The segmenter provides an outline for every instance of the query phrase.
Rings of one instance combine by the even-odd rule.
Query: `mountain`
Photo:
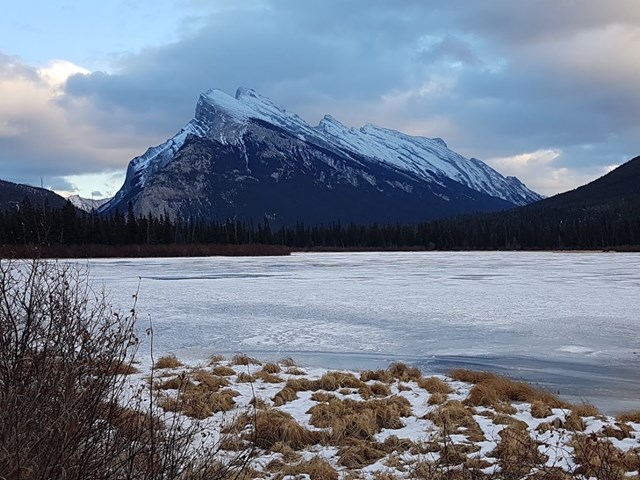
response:
[[[78,195],[72,195],[66,198],[77,208],[84,211],[89,212],[96,210],[110,200],[110,198],[98,199],[90,199],[82,197]]]
[[[413,223],[467,212],[503,210],[541,200],[541,196],[528,189],[516,178],[503,176],[479,160],[466,158],[449,149],[443,139],[418,137],[371,125],[357,129],[346,127],[327,114],[317,126],[311,126],[299,117],[250,89],[239,88],[234,98],[219,90],[210,90],[199,97],[194,118],[173,137],[130,161],[123,186],[113,199],[100,208],[99,212],[126,211],[130,202],[135,214],[166,214],[175,219],[224,220],[228,218],[259,222],[266,218],[276,224],[294,224],[301,221],[308,224],[342,221],[359,223],[390,222]]]
[[[64,198],[47,189],[34,187],[26,185],[13,183],[8,181],[0,180],[0,210],[14,209],[19,207],[20,203],[27,198],[34,207],[38,206],[47,205],[52,208],[58,209],[63,207],[66,202]]]
[[[583,186],[529,205],[502,212],[467,215],[429,224],[427,229],[435,248],[446,249],[456,248],[487,249],[517,248],[530,249],[596,249],[640,247],[640,155],[627,162],[605,175]]]

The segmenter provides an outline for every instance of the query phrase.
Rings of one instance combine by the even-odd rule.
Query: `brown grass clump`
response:
[[[297,365],[293,358],[289,357],[287,357],[278,362],[283,366],[289,368],[296,367]]]
[[[602,416],[601,412],[594,405],[584,402],[582,403],[571,406],[571,414],[574,414],[580,417],[598,417]]]
[[[428,401],[428,405],[440,405],[446,402],[448,398],[446,394],[438,392],[431,394]]]
[[[236,366],[241,365],[246,366],[251,364],[256,365],[261,365],[260,361],[254,358],[250,357],[245,354],[235,354],[231,360],[231,364]]]
[[[347,439],[373,440],[373,436],[384,428],[396,429],[402,428],[403,424],[401,417],[406,417],[412,414],[409,401],[404,398],[393,396],[388,398],[363,401],[331,399],[327,402],[320,403],[312,407],[307,413],[311,414],[310,423],[318,428],[331,428],[331,442],[340,445]]]
[[[232,390],[225,390],[218,392],[213,392],[194,387],[180,393],[177,398],[171,397],[161,397],[158,402],[161,408],[167,411],[181,412],[187,416],[197,419],[204,419],[209,417],[218,412],[227,411],[231,410],[235,405],[234,397],[240,394]]]
[[[338,452],[339,458],[338,463],[343,466],[350,469],[359,469],[372,464],[385,456],[385,452],[377,449],[371,442],[363,441],[358,441],[341,447]]]
[[[328,402],[332,399],[337,399],[336,395],[332,394],[333,393],[321,392],[315,392],[311,395],[310,399],[316,402]]]
[[[365,384],[353,374],[334,371],[325,373],[320,379],[314,382],[314,390],[320,390],[335,391],[341,388],[348,388],[357,389],[363,386]]]
[[[501,467],[504,478],[518,479],[526,476],[534,468],[542,466],[548,458],[539,452],[536,443],[527,432],[508,426],[499,433],[500,440],[497,446],[491,453],[492,456],[498,459],[498,465]]]
[[[388,371],[393,377],[399,380],[404,382],[412,380],[417,381],[422,379],[422,373],[419,368],[415,367],[410,367],[405,364],[401,362],[396,362],[389,365]]]
[[[513,429],[520,430],[527,430],[528,426],[526,422],[519,420],[511,416],[504,414],[497,414],[493,419],[493,423],[496,424],[506,425]]]
[[[292,388],[285,385],[283,389],[276,393],[272,400],[274,404],[274,406],[278,407],[297,399],[298,397],[296,390],[292,389]]]
[[[574,459],[579,465],[575,472],[578,475],[582,475],[587,478],[594,477],[601,480],[620,480],[624,478],[626,472],[638,466],[626,462],[629,458],[607,440],[598,439],[597,436],[593,435],[575,435],[571,441],[571,445],[574,449]]]
[[[220,376],[231,376],[236,374],[235,370],[232,368],[226,366],[218,365],[213,368],[211,372],[213,375]]]
[[[306,372],[303,370],[296,367],[290,367],[284,372],[289,375],[299,376],[306,375]]]
[[[255,396],[249,401],[249,405],[253,406],[257,409],[264,409],[269,408],[269,406],[266,401],[262,398],[257,396]]]
[[[442,432],[445,437],[455,433],[464,434],[471,441],[482,441],[486,440],[482,431],[473,417],[473,411],[458,401],[449,401],[433,411],[428,413],[425,418],[429,419],[437,426],[441,428]]]
[[[268,363],[263,366],[262,371],[269,374],[276,374],[281,372],[281,368],[278,364],[274,363],[270,362],[272,363]]]
[[[259,410],[255,416],[255,430],[254,435],[249,435],[247,439],[255,439],[255,445],[259,448],[266,450],[270,450],[275,445],[279,443],[284,443],[296,451],[316,443],[318,439],[318,435],[314,432],[308,430],[296,422],[292,416],[288,413],[273,409]]]
[[[568,404],[546,391],[535,388],[524,382],[514,381],[508,378],[485,372],[471,372],[462,368],[451,372],[452,378],[465,379],[475,384],[471,389],[465,403],[480,406],[490,406],[503,413],[514,414],[515,410],[509,403],[514,402],[525,402],[532,403],[536,401],[551,408],[559,408],[568,406]]]
[[[224,356],[217,354],[213,355],[209,358],[209,366],[212,366],[220,362],[224,361]]]
[[[394,376],[387,370],[366,370],[360,373],[360,379],[364,382],[373,380],[389,384],[394,382]]]
[[[160,369],[177,368],[183,365],[177,358],[173,353],[169,355],[162,356],[155,362],[154,366],[156,369]]]
[[[179,375],[157,383],[156,388],[160,390],[184,390],[195,387],[195,384],[185,375]]]
[[[616,419],[620,422],[627,422],[640,423],[640,410],[638,410],[634,411],[624,412],[616,416]]]
[[[293,449],[288,445],[283,442],[278,442],[271,447],[271,452],[281,454],[283,461],[287,463],[292,463],[300,459],[300,454]]]
[[[615,426],[609,425],[604,426],[600,431],[604,437],[611,437],[620,440],[633,437],[632,433],[633,430],[628,424],[616,422]]]
[[[237,375],[236,382],[241,383],[251,383],[255,382],[255,377],[245,372],[241,372]]]
[[[220,390],[220,388],[225,387],[230,385],[230,382],[225,377],[217,376],[202,370],[198,370],[192,374],[193,380],[197,381],[204,388],[205,386],[207,390],[214,392]]]
[[[370,392],[375,396],[381,397],[385,397],[391,395],[391,390],[388,385],[387,385],[383,383],[377,382],[370,385],[369,386]]]
[[[307,460],[294,464],[285,461],[280,470],[280,476],[276,476],[275,479],[280,479],[284,477],[291,478],[300,478],[297,476],[308,475],[311,480],[338,480],[338,473],[327,460],[318,456],[316,456],[308,460]]]
[[[448,383],[437,377],[433,376],[426,378],[422,378],[417,381],[418,385],[432,394],[436,393],[449,394],[453,392],[453,390]]]
[[[448,373],[449,377],[456,381],[458,381],[475,384],[484,381],[495,378],[498,376],[490,372],[482,371],[474,371],[466,369],[460,368],[456,368],[458,369],[453,369]]]
[[[281,383],[285,381],[282,378],[278,376],[261,370],[254,375],[256,379],[259,379],[266,383]]]
[[[535,418],[545,418],[552,415],[552,410],[550,406],[543,402],[539,400],[534,400],[531,404],[531,415]]]

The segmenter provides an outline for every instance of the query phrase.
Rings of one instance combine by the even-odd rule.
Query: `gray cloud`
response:
[[[640,58],[640,11],[635,0],[620,0],[606,4],[598,0],[538,0],[469,2],[465,0],[370,0],[303,2],[296,0],[258,0],[243,2],[221,1],[205,16],[186,19],[181,40],[116,58],[112,73],[99,72],[71,77],[53,104],[73,125],[83,123],[94,128],[93,139],[103,148],[116,141],[137,153],[177,131],[192,115],[198,93],[215,86],[232,94],[239,85],[251,86],[315,123],[323,113],[330,113],[350,124],[374,123],[423,135],[444,137],[451,147],[476,158],[497,158],[508,167],[508,158],[537,151],[560,151],[544,164],[555,172],[583,172],[565,178],[579,179],[634,155],[640,115],[640,69],[635,58]],[[47,153],[40,165],[60,172],[59,162],[79,167],[89,150],[80,155]],[[20,144],[20,137],[0,138],[0,146],[24,159],[37,155]],[[96,168],[120,164],[123,170],[130,156],[115,160],[116,151],[107,159],[98,155],[85,164]],[[535,187],[538,173],[534,169],[522,170],[526,182]],[[8,60],[0,56],[0,77],[19,74],[7,70]],[[33,79],[34,72],[23,66],[20,75]],[[559,181],[547,189],[572,186]],[[192,7],[203,0],[182,0]],[[6,131],[17,127],[7,122]]]

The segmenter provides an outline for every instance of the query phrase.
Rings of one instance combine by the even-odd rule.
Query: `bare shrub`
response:
[[[133,307],[127,315],[111,310],[105,295],[92,291],[87,272],[70,265],[37,260],[8,262],[0,259],[0,477],[9,479],[40,480],[48,479],[145,480],[222,478],[237,468],[242,469],[247,457],[242,453],[222,462],[216,454],[217,446],[196,443],[196,439],[207,432],[196,424],[182,425],[178,417],[161,415],[153,410],[153,375],[150,384],[141,383],[132,389],[124,374],[129,372],[139,343],[136,333],[135,294]]]

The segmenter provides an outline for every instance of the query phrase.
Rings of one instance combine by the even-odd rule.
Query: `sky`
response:
[[[505,175],[515,175],[531,188],[547,196],[566,191],[593,180],[640,153],[640,3],[636,0],[483,0],[327,0],[308,2],[297,0],[60,0],[0,1],[0,178],[94,198],[113,195],[121,185],[129,160],[174,135],[193,115],[199,93],[217,87],[232,95],[239,86],[251,87],[296,113],[314,126],[327,112],[351,127],[371,123],[417,135],[443,138],[452,149],[464,155],[482,159]]]

